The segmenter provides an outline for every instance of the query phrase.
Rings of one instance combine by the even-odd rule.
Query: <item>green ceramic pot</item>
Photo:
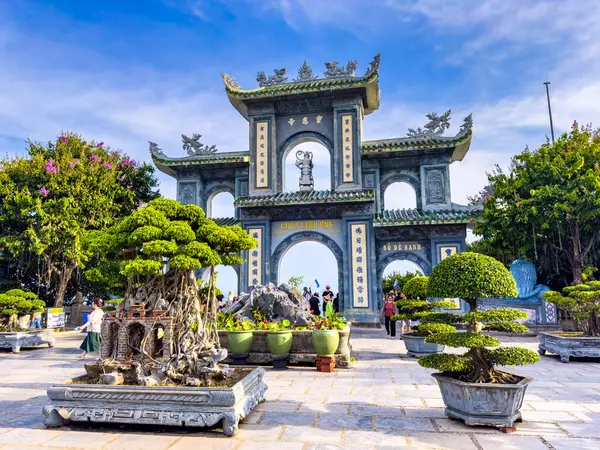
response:
[[[291,331],[287,330],[283,331],[268,331],[266,339],[269,350],[273,356],[281,356],[289,354],[292,344],[293,335]]]
[[[232,354],[240,355],[249,354],[253,339],[253,331],[227,331],[228,347],[228,352]]]
[[[313,346],[318,356],[333,356],[335,353],[339,345],[339,335],[338,330],[312,330],[312,340]]]

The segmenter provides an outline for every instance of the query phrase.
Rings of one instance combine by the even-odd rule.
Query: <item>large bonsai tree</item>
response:
[[[20,316],[28,315],[34,312],[40,312],[44,310],[46,303],[39,299],[35,293],[30,292],[26,292],[20,289],[12,289],[0,295],[0,331],[18,331],[20,328],[16,319]]]
[[[425,356],[419,359],[419,364],[424,367],[437,369],[449,376],[468,382],[483,383],[512,383],[520,381],[520,377],[498,370],[495,366],[533,364],[541,359],[537,353],[527,349],[516,347],[500,347],[500,341],[495,337],[482,333],[482,329],[514,333],[523,333],[528,331],[527,327],[514,321],[527,318],[526,313],[517,309],[501,308],[481,311],[477,309],[477,298],[515,297],[517,293],[515,280],[505,266],[493,258],[482,254],[464,252],[447,258],[434,267],[429,278],[429,297],[442,298],[461,298],[469,304],[470,312],[462,319],[470,325],[468,331],[464,333],[444,332],[427,337],[424,341],[459,348],[468,348],[467,352],[461,355],[451,354],[434,354]]]
[[[156,199],[131,214],[106,232],[91,233],[86,243],[88,250],[102,254],[104,271],[97,269],[86,274],[92,278],[109,276],[117,272],[126,285],[124,300],[117,309],[117,314],[133,305],[144,305],[145,309],[167,309],[172,315],[170,335],[170,358],[168,362],[160,365],[160,370],[175,382],[189,383],[190,378],[207,377],[207,363],[213,360],[215,349],[219,347],[216,318],[218,306],[215,295],[215,265],[234,265],[242,263],[241,251],[252,249],[257,243],[239,226],[222,227],[206,217],[202,209],[194,205],[182,205],[174,200]],[[199,295],[195,271],[201,268],[210,268],[210,277],[206,297]],[[151,358],[145,349],[141,347],[140,352]]]
[[[583,331],[584,336],[600,336],[600,281],[591,281],[586,283],[567,287],[563,289],[563,294],[555,291],[550,291],[543,294],[543,298],[548,302],[556,304],[559,309],[569,311],[578,329]]]
[[[425,276],[419,276],[411,279],[404,285],[403,292],[408,299],[396,301],[396,305],[400,313],[392,316],[392,320],[402,320],[419,321],[422,323],[416,327],[411,334],[421,336],[427,336],[441,332],[453,332],[457,329],[449,324],[461,322],[461,317],[453,314],[433,311],[436,309],[454,308],[456,304],[446,301],[427,301],[429,277]]]
[[[140,202],[146,202],[158,196],[152,189],[157,183],[152,166],[137,163],[121,152],[112,150],[101,142],[87,141],[78,135],[69,133],[59,136],[56,141],[45,144],[28,141],[27,156],[0,160],[0,252],[10,255],[12,263],[19,266],[17,273],[34,273],[32,277],[23,277],[24,281],[37,288],[44,286],[49,289],[55,299],[54,305],[59,307],[63,304],[65,292],[75,270],[84,267],[89,256],[82,247],[82,240],[87,231],[107,228],[139,206]]]

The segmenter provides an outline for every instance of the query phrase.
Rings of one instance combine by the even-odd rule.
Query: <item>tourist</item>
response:
[[[29,328],[41,328],[41,312],[32,312],[30,316],[30,321]]]
[[[309,302],[310,306],[311,313],[316,316],[320,316],[321,315],[320,304],[319,293],[315,292],[312,297],[311,297]]]
[[[333,301],[333,293],[330,289],[330,285],[326,285],[326,287],[322,294],[323,302],[322,308],[323,314],[326,314],[327,309],[327,305],[328,303]]]
[[[312,296],[310,288],[309,288],[305,286],[303,289],[303,295],[307,302],[309,302]]]
[[[390,292],[386,297],[385,303],[383,309],[385,321],[385,326],[387,334],[391,339],[394,339],[396,335],[396,322],[390,318],[396,313],[396,308],[394,302],[394,295]]]
[[[405,326],[408,334],[409,333],[411,332],[410,322],[407,320],[401,320],[400,323],[400,337],[401,341],[403,339],[402,335],[403,335],[405,331]],[[397,297],[396,295],[396,301],[401,300],[406,300],[406,298],[405,294],[401,292]],[[398,314],[406,314],[410,313],[410,311],[402,309],[398,311]],[[393,295],[392,293],[389,294]]]
[[[80,327],[75,328],[76,331],[82,331],[86,330],[88,334],[79,348],[84,352],[77,358],[83,360],[89,352],[95,352],[100,350],[100,336],[102,321],[105,312],[101,309],[103,305],[103,300],[100,298],[96,298],[92,305],[93,310],[90,314],[87,322]]]
[[[337,293],[333,301],[333,305],[334,311],[335,313],[339,313],[339,293]]]

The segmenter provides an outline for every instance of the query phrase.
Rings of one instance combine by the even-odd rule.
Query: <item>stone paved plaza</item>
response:
[[[52,430],[43,428],[41,410],[46,401],[45,390],[49,384],[83,373],[83,362],[75,360],[82,335],[75,333],[61,334],[54,349],[25,350],[16,355],[3,351],[0,356],[0,450],[41,448],[154,450],[163,449],[299,450],[428,449],[517,449],[600,450],[600,364],[582,360],[563,365],[556,357],[544,357],[539,364],[518,369],[519,373],[534,376],[535,382],[529,387],[523,411],[524,422],[518,425],[516,433],[506,434],[491,428],[472,428],[445,418],[439,391],[428,371],[419,367],[414,359],[399,357],[404,351],[402,341],[385,339],[385,330],[355,329],[351,335],[356,360],[355,369],[319,374],[314,368],[296,368],[282,372],[267,371],[267,400],[241,424],[239,433],[233,438],[225,438],[219,430],[203,432],[176,429],[157,429],[122,427],[103,428],[95,425],[79,424]],[[536,348],[536,338],[501,338],[508,345],[518,343],[532,349]]]

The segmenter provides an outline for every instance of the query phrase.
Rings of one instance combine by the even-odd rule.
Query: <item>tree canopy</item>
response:
[[[153,175],[153,168],[146,164],[139,164],[119,151],[114,151],[101,142],[87,141],[77,134],[65,133],[52,142],[44,144],[28,141],[27,155],[3,160],[0,164],[0,247],[22,270],[34,272],[37,283],[50,287],[54,293],[56,306],[62,306],[67,285],[75,269],[84,267],[89,256],[83,248],[82,241],[89,230],[102,230],[112,225],[118,218],[128,214],[142,203],[159,195],[151,189],[158,183]]]
[[[527,149],[514,158],[508,174],[499,169],[489,176],[491,187],[483,198],[484,211],[475,228],[475,233],[483,238],[483,242],[473,247],[491,255],[508,255],[534,260],[542,273],[549,279],[558,280],[562,285],[582,282],[585,274],[598,264],[600,250],[600,134],[589,126],[581,127],[575,122],[570,132],[564,134],[553,144],[547,142],[534,151]]]
[[[394,290],[394,286],[397,281],[398,290],[402,291],[407,281],[411,279],[422,275],[419,271],[412,272],[408,272],[404,273],[395,271],[388,275],[383,278],[382,283],[382,288],[384,293]]]

